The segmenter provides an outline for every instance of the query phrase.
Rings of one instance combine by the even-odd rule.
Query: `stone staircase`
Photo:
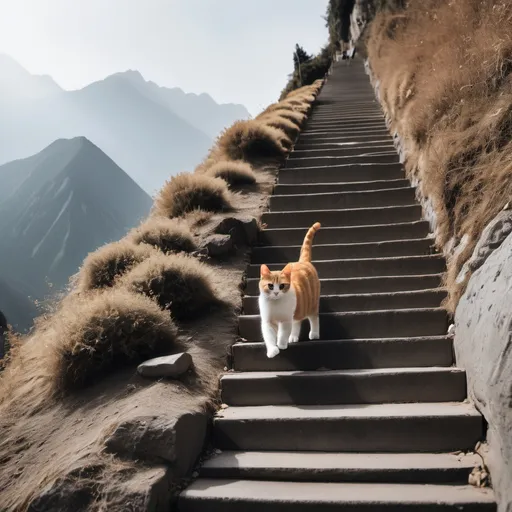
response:
[[[203,465],[199,478],[179,497],[180,512],[216,512],[356,510],[465,510],[496,511],[492,491],[468,486],[468,475],[481,461],[477,455],[467,454],[485,434],[482,417],[466,399],[465,372],[454,366],[452,342],[447,335],[447,317],[440,304],[446,293],[439,287],[445,264],[442,256],[434,252],[427,222],[406,178],[360,59],[355,59],[350,67],[338,62],[317,100],[313,113],[280,175],[263,222],[267,224],[248,269],[244,313],[240,318],[240,336],[249,341],[233,346],[233,371],[222,377],[222,401],[229,406],[215,417],[213,433],[217,454]],[[323,224],[314,241],[313,257],[322,282],[321,313],[321,340],[300,342],[268,360],[261,339],[257,302],[259,267],[262,262],[277,270],[286,262],[297,260],[304,234],[316,220]],[[304,328],[301,339],[308,339]]]

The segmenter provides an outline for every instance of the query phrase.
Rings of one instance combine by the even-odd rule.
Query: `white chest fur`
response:
[[[266,294],[261,293],[259,297],[259,307],[262,320],[270,322],[290,322],[292,319],[296,308],[297,300],[295,292],[291,288],[287,293],[281,294],[278,298],[274,299],[269,298]]]

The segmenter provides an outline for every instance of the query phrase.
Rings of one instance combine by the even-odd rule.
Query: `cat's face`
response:
[[[260,293],[266,296],[270,300],[278,300],[289,292],[291,284],[291,275],[286,267],[281,271],[271,271],[266,265],[262,265],[261,267],[259,287],[260,289]]]

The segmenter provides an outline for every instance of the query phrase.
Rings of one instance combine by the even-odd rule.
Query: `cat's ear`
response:
[[[264,264],[262,264],[260,268],[260,276],[263,278],[267,278],[271,276],[271,272],[268,266]]]
[[[288,279],[290,279],[291,278],[292,266],[289,264],[285,266],[281,273]]]

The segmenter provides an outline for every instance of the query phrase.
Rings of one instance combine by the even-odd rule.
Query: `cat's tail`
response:
[[[317,221],[308,231],[304,239],[300,254],[299,262],[303,263],[307,262],[311,262],[312,256],[312,245],[315,234],[321,227],[321,224]]]

